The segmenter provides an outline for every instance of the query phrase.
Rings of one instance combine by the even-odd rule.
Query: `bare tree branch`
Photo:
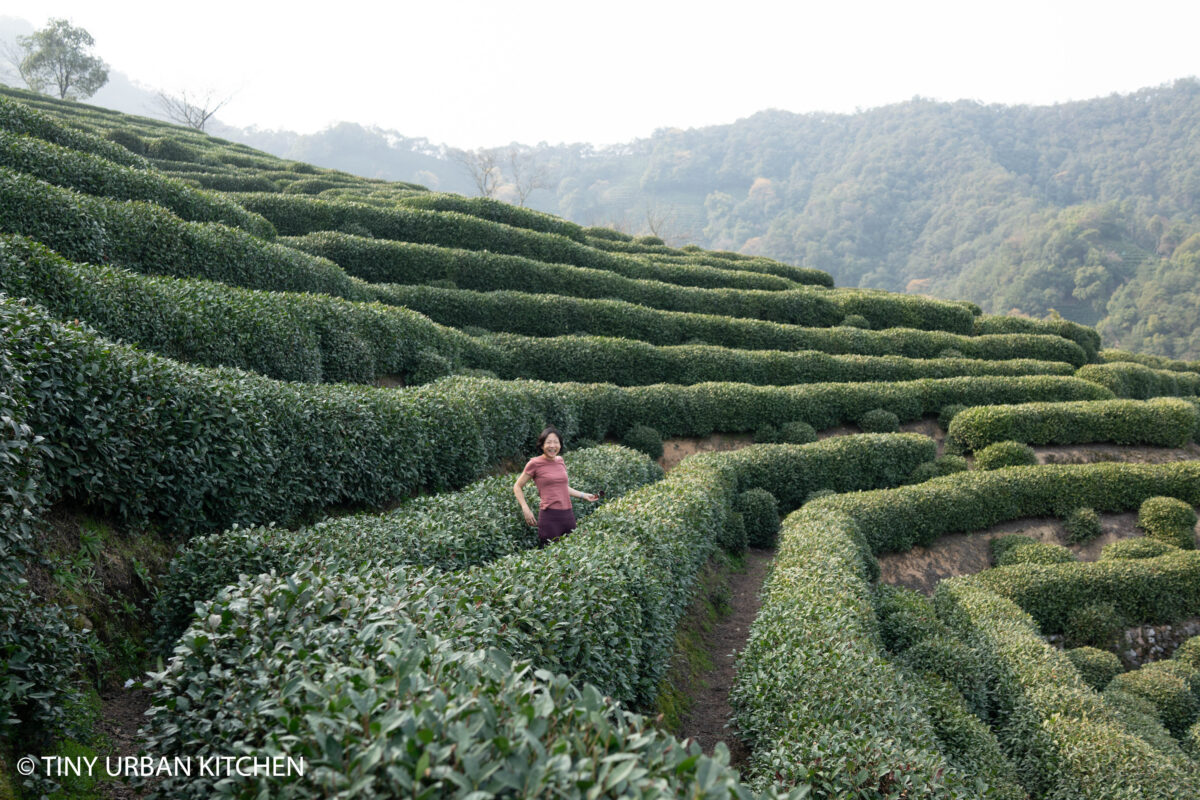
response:
[[[481,148],[476,150],[467,150],[455,148],[449,148],[447,153],[450,158],[464,167],[474,182],[478,191],[481,196],[491,198],[495,194],[500,182],[501,172],[496,151]]]
[[[232,94],[214,102],[214,92],[210,90],[202,96],[190,96],[186,90],[178,96],[170,95],[160,90],[157,95],[158,106],[170,120],[202,132],[207,123],[217,111],[232,99]]]
[[[546,167],[537,161],[535,153],[527,150],[523,151],[518,146],[511,146],[508,150],[507,156],[509,176],[517,195],[520,206],[525,206],[527,198],[534,190],[548,188],[549,184],[549,176]]]

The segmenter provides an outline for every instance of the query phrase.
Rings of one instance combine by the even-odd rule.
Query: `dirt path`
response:
[[[96,728],[112,745],[101,757],[119,757],[136,755],[141,744],[137,734],[138,730],[146,721],[145,712],[150,706],[150,692],[143,688],[125,689],[118,688],[102,694],[101,717]],[[142,792],[134,789],[119,779],[110,779],[98,785],[99,796],[111,800],[130,800],[144,796]]]
[[[711,754],[717,742],[724,742],[730,751],[732,763],[739,767],[749,755],[732,727],[725,727],[733,716],[728,697],[734,681],[734,651],[744,647],[750,626],[760,609],[760,591],[775,551],[761,550],[747,550],[745,571],[730,575],[730,613],[718,622],[706,639],[707,649],[714,667],[701,675],[686,692],[693,704],[680,725],[681,738],[694,738],[707,754]]]

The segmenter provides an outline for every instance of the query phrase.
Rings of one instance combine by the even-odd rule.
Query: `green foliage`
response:
[[[1102,531],[1099,516],[1093,508],[1083,507],[1073,510],[1064,521],[1064,527],[1069,541],[1073,543],[1082,543],[1090,541],[1101,535]]]
[[[956,415],[948,430],[948,437],[963,447],[977,450],[995,442],[1011,440],[1033,445],[1109,442],[1128,445],[1137,444],[1179,448],[1191,440],[1200,419],[1200,410],[1186,401],[1165,398],[1147,401],[1121,400],[1047,404],[993,405],[972,407]]]
[[[1066,654],[1079,672],[1085,683],[1097,691],[1102,691],[1114,677],[1123,672],[1123,668],[1117,656],[1110,652],[1093,647],[1083,646],[1066,650]]]
[[[1197,516],[1192,504],[1173,497],[1152,497],[1144,501],[1139,508],[1138,525],[1146,531],[1147,538],[1159,541],[1187,550],[1195,549],[1195,528],[1197,521]]]
[[[1018,564],[1051,564],[1075,561],[1075,556],[1069,549],[1055,543],[1042,542],[1021,534],[1010,534],[993,539],[989,544],[995,566],[1000,567]]]
[[[698,338],[715,345],[754,350],[818,350],[832,354],[899,355],[914,358],[933,358],[950,346],[968,358],[990,360],[1033,359],[1083,365],[1085,354],[1073,341],[1053,335],[1019,333],[970,336],[939,331],[896,328],[874,331],[840,327],[804,327],[736,316],[717,315],[736,313],[711,306],[709,312],[667,311],[637,304],[639,293],[618,285],[604,286],[590,276],[551,282],[553,271],[535,261],[524,265],[509,261],[520,277],[504,278],[495,270],[451,273],[464,285],[505,286],[501,290],[477,291],[464,288],[438,288],[434,277],[419,285],[390,285],[388,294],[394,302],[421,312],[439,323],[536,336],[556,336],[575,332],[637,339],[659,345],[678,345]],[[808,325],[832,324],[823,309]],[[635,302],[589,298],[606,296],[609,287],[613,296],[627,296]],[[432,275],[449,274],[449,266],[432,271]],[[383,275],[366,274],[371,280],[384,280]],[[465,253],[461,258],[479,258]],[[569,293],[588,297],[565,296]]]
[[[993,470],[1006,467],[1034,465],[1038,463],[1036,455],[1031,447],[1025,444],[1014,441],[999,441],[985,447],[977,452],[975,458],[975,466],[981,470]]]
[[[861,329],[870,329],[870,324],[866,317],[859,314],[851,314],[843,318],[840,324],[846,327]]]
[[[747,532],[743,515],[737,512],[730,512],[725,525],[718,537],[717,544],[726,552],[732,555],[737,555],[743,553],[748,545]]]
[[[1179,551],[1181,549],[1174,545],[1148,538],[1135,538],[1125,539],[1105,545],[1102,549],[1099,561],[1128,559],[1157,558],[1159,556]]]
[[[1116,362],[1105,364],[1087,364],[1076,372],[1077,376],[1104,386],[1121,398],[1144,399],[1165,396],[1200,396],[1200,374],[1156,369],[1129,362]]]
[[[899,430],[900,419],[895,413],[878,407],[867,412],[859,418],[858,425],[865,433],[893,433]]]
[[[952,404],[943,408],[940,413],[938,419],[940,425],[943,429],[948,431],[954,417],[967,408],[967,406],[960,404]]]
[[[561,235],[581,243],[586,243],[586,236],[594,236],[597,230],[612,233],[606,229],[586,229],[576,224],[552,215],[482,197],[465,197],[453,194],[426,193],[403,198],[399,203],[405,207],[444,212],[453,211],[519,228]]]
[[[807,444],[818,440],[817,432],[811,425],[803,421],[796,420],[784,424],[780,427],[778,435],[778,442],[786,444]]]
[[[1196,670],[1181,663],[1167,661],[1147,664],[1136,670],[1115,676],[1109,684],[1111,690],[1125,692],[1148,701],[1154,708],[1157,717],[1175,737],[1183,736],[1195,721],[1200,710],[1200,704],[1193,690],[1192,682],[1196,677]]]
[[[122,165],[143,169],[148,167],[146,160],[115,143],[98,136],[58,122],[52,116],[6,97],[0,96],[0,128],[15,134],[21,134],[37,138],[70,149],[93,154]]]
[[[1127,730],[1121,719],[1083,679],[1068,655],[1049,646],[1039,635],[1033,620],[1012,602],[993,593],[969,579],[957,578],[941,582],[935,596],[936,610],[952,631],[979,652],[992,696],[988,717],[1004,721],[994,727],[1003,749],[1017,769],[1020,782],[1033,796],[1119,797],[1124,796],[1176,796],[1200,792],[1200,782],[1191,769],[1155,750]]]
[[[91,54],[90,50],[94,45],[93,37],[83,28],[73,26],[67,19],[51,18],[44,27],[27,36],[16,36],[20,59],[16,69],[31,90],[41,93],[57,92],[59,98],[74,100],[91,96],[108,81],[107,65],[99,58]]]
[[[754,431],[753,438],[756,444],[778,443],[780,438],[779,429],[769,423],[761,426]]]
[[[758,548],[767,548],[774,547],[776,538],[780,528],[779,515],[779,505],[774,495],[764,489],[754,488],[740,493],[733,506],[743,519],[747,545]]]
[[[1181,644],[1176,650],[1172,657],[1176,660],[1181,662],[1193,669],[1200,670],[1200,636],[1193,636]]]
[[[1089,646],[1101,649],[1110,649],[1115,646],[1116,638],[1125,624],[1114,603],[1098,602],[1090,604],[1077,606],[1070,610],[1063,622],[1063,632],[1067,642],[1074,646]]]
[[[787,518],[773,569],[764,588],[764,601],[739,659],[736,682],[730,696],[738,729],[753,743],[748,771],[753,785],[808,785],[821,797],[879,797],[891,792],[912,796],[975,797],[979,790],[945,760],[919,694],[879,652],[860,536],[846,516],[822,510],[806,510]]]
[[[977,335],[1022,333],[1060,336],[1073,341],[1080,346],[1089,362],[1097,359],[1101,343],[1100,335],[1093,329],[1064,319],[1035,320],[1016,316],[983,315],[975,319],[973,332]]]
[[[644,425],[635,425],[628,430],[622,438],[622,444],[627,447],[642,452],[655,461],[663,456],[663,440],[658,431],[651,427]]]

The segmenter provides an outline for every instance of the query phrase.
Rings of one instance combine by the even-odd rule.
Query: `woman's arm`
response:
[[[595,502],[599,499],[598,495],[585,493],[574,489],[568,486],[568,494],[572,497],[583,499],[591,502]]]
[[[532,526],[537,524],[537,520],[527,503],[523,491],[524,487],[532,478],[526,473],[522,472],[518,478],[514,486],[514,491],[526,522]]]

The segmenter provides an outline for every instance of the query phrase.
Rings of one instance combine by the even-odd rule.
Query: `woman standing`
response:
[[[556,429],[551,426],[543,430],[538,439],[538,445],[543,454],[530,459],[515,484],[514,491],[526,521],[530,526],[537,525],[540,547],[574,529],[576,522],[570,497],[576,497],[595,503],[599,497],[594,494],[586,494],[570,487],[564,460],[559,454],[561,450],[561,438]],[[523,489],[530,480],[534,481],[540,497],[539,514],[536,518],[526,502]]]

